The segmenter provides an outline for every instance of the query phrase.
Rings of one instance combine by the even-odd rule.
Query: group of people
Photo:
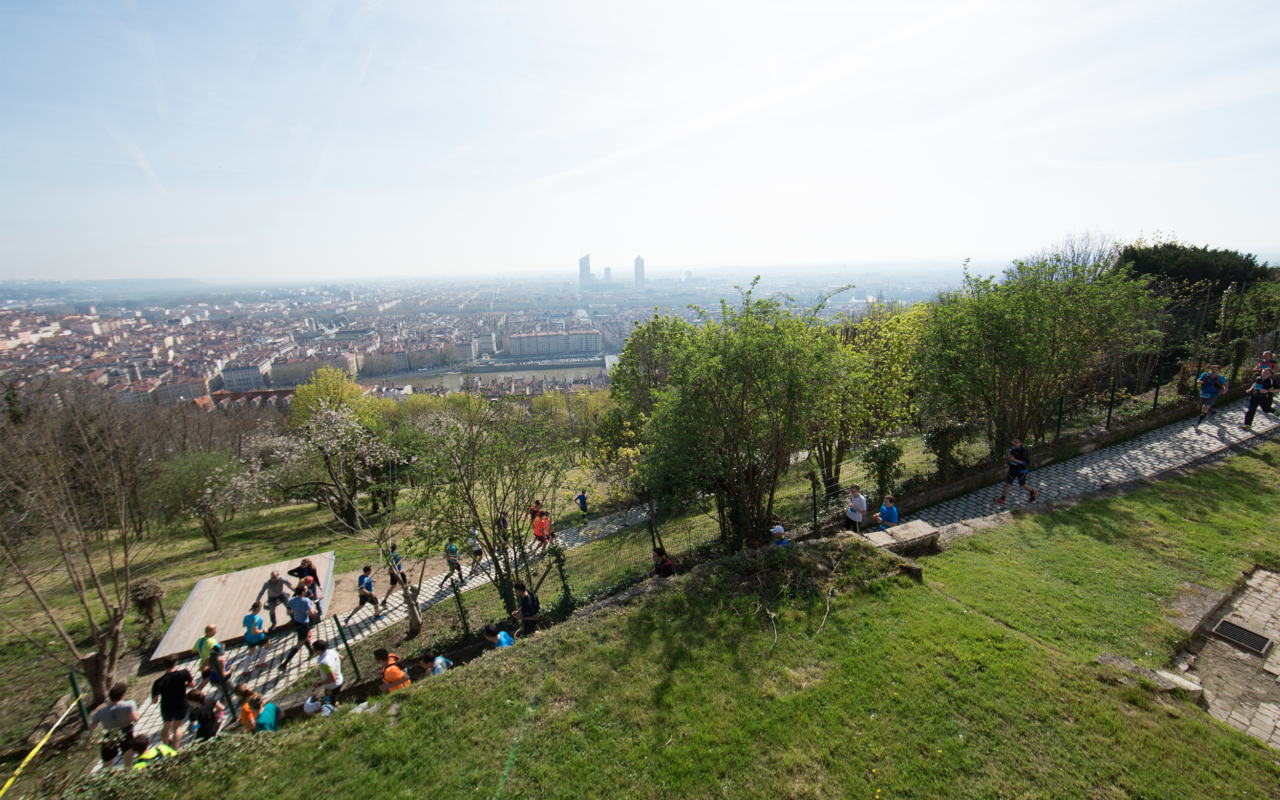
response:
[[[1277,388],[1277,364],[1271,351],[1265,351],[1253,371],[1252,382],[1248,391],[1248,406],[1243,419],[1243,428],[1251,429],[1258,410],[1270,415],[1275,415],[1274,400]],[[1215,405],[1218,399],[1228,388],[1226,380],[1220,373],[1220,365],[1214,364],[1198,377],[1201,410],[1194,425],[1197,430],[1207,417],[1216,415]]]

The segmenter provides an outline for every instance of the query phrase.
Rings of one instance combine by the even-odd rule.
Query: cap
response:
[[[785,532],[783,526],[777,525],[771,529],[771,533],[780,534]]]

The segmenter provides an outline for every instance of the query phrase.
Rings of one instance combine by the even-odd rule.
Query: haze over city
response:
[[[1074,231],[1097,229],[1127,241],[1162,230],[1191,243],[1270,255],[1280,251],[1275,234],[1280,8],[1263,3],[1098,3],[658,4],[607,8],[577,3],[471,5],[412,4],[80,4],[12,2],[0,9],[0,279],[196,278],[208,282],[301,282],[375,276],[554,275],[573,281],[578,256],[624,271],[642,253],[656,275],[741,266],[741,273],[798,263],[865,273],[896,264],[957,274],[964,257],[993,268]]]

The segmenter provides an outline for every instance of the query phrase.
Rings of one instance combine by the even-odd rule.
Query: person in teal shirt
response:
[[[269,731],[278,731],[279,708],[273,703],[264,701],[261,695],[254,694],[248,701],[251,711],[256,714],[256,720],[254,732]]]
[[[887,495],[884,499],[883,503],[878,515],[880,520],[879,530],[884,531],[893,526],[897,525],[899,520],[899,513],[896,507],[893,495]]]
[[[463,574],[459,559],[459,552],[454,541],[453,537],[450,537],[444,549],[444,553],[448,568],[448,572],[443,580],[448,581],[456,570],[463,583],[467,580]]]
[[[494,643],[496,649],[513,646],[514,640],[507,632],[499,630],[496,624],[490,623],[484,628],[483,633],[487,640]]]
[[[242,623],[246,630],[245,641],[247,652],[244,662],[243,672],[248,673],[268,666],[266,642],[265,622],[260,614],[262,607],[261,602],[254,602],[250,613],[244,616]],[[256,664],[252,663],[255,654],[260,654],[260,661]]]

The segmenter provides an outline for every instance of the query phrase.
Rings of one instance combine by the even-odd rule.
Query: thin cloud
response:
[[[117,143],[142,171],[155,188],[165,197],[169,196],[168,191],[157,177],[147,156],[115,123],[112,119],[95,104],[90,107],[92,112],[104,129]]]

